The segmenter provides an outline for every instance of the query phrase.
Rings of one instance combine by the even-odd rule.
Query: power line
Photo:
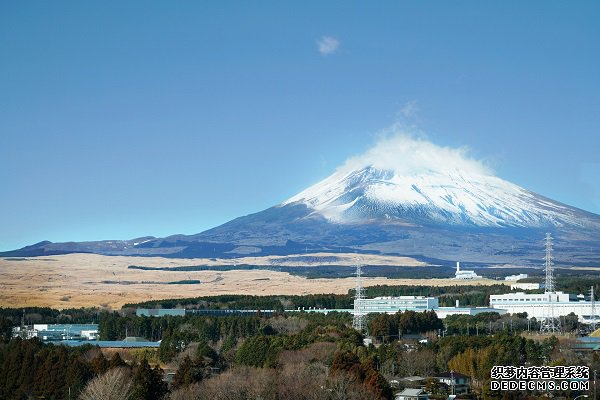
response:
[[[591,286],[590,292],[591,310],[591,329],[593,333],[596,329],[596,316],[595,303],[594,286]]]

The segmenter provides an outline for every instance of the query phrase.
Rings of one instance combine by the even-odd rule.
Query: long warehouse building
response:
[[[411,311],[415,311],[419,312],[432,310],[442,319],[450,315],[460,314],[463,315],[475,315],[487,312],[495,312],[501,314],[507,313],[502,309],[498,309],[487,307],[460,307],[457,301],[456,307],[439,307],[438,299],[434,297],[414,296],[399,296],[395,297],[389,296],[384,297],[379,297],[364,299],[361,300],[362,304],[361,310],[363,314],[376,313],[381,313],[394,314],[398,312]],[[347,310],[353,313],[355,310]]]
[[[527,313],[528,318],[533,318],[540,319],[552,315],[558,317],[567,315],[573,313],[578,316],[580,322],[585,323],[590,323],[594,320],[599,323],[596,310],[592,319],[592,302],[583,300],[576,296],[558,291],[554,293],[528,294],[521,292],[511,293],[499,295],[490,295],[490,306],[493,308],[502,309],[512,314],[519,313]]]

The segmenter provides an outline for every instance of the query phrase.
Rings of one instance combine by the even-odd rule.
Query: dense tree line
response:
[[[315,332],[319,326],[334,326],[340,329],[348,324],[351,318],[347,313],[331,313],[327,315],[307,313],[295,313],[291,315],[279,315],[271,318],[254,316],[213,316],[199,315],[147,317],[124,316],[117,313],[106,313],[101,315],[99,331],[101,340],[122,340],[126,335],[143,337],[153,341],[161,340],[159,355],[162,361],[169,361],[191,343],[223,343],[232,346],[238,343],[242,339],[263,335],[269,336],[281,333],[285,334],[296,333],[308,326],[304,336],[292,336],[286,335],[286,344],[293,340],[304,342],[312,340],[306,337],[311,332]]]
[[[368,322],[369,334],[378,341],[383,342],[397,339],[407,334],[416,334],[441,330],[445,327],[434,311],[414,312],[416,311],[404,311],[392,315],[388,314],[378,314],[371,316]]]
[[[120,340],[126,336],[134,336],[143,337],[153,341],[171,339],[186,344],[191,341],[204,340],[217,340],[223,336],[229,335],[244,337],[256,334],[266,319],[254,316],[218,316],[220,317],[197,315],[151,317],[123,316],[117,312],[101,314],[99,333],[101,340]]]
[[[151,317],[124,316],[115,312],[101,315],[99,330],[100,340],[120,340],[127,336],[134,336],[143,337],[152,341],[167,339],[172,336],[176,341],[182,341],[186,344],[194,339],[216,340],[224,334],[229,333],[234,335],[247,336],[255,333],[260,328],[262,319],[258,317],[236,316],[222,316],[218,317],[198,315]],[[192,328],[193,334],[184,329],[178,329],[181,325]]]
[[[297,296],[289,295],[283,296],[279,295],[271,296],[231,295],[207,296],[203,297],[176,299],[154,300],[140,303],[130,304],[126,304],[123,308],[179,308],[208,309],[233,309],[274,310],[282,312],[286,309],[311,308],[321,308],[336,309],[351,308],[353,303],[353,298],[348,295],[326,294],[321,294],[317,295],[307,295]]]
[[[77,398],[90,380],[114,368],[125,368],[131,376],[131,399],[153,400],[162,398],[167,392],[167,387],[163,380],[163,371],[157,367],[153,368],[143,359],[139,364],[128,366],[116,352],[112,358],[107,360],[99,350],[89,345],[77,347],[58,346],[43,344],[38,339],[24,340],[17,338],[0,345],[0,399],[25,399],[34,398],[57,399]]]
[[[489,294],[504,294],[510,292],[510,287],[500,284],[487,286],[474,285],[438,286],[410,286],[378,285],[365,288],[365,293],[366,297],[388,296],[422,296],[439,297],[439,306],[454,306],[457,299],[462,305],[479,306],[489,305]],[[353,296],[353,290],[349,291]]]
[[[600,278],[596,275],[588,275],[586,276],[561,276],[557,281],[558,290],[569,293],[576,294],[583,294],[587,296],[590,294],[590,287],[594,285],[594,291],[596,294],[596,300],[598,300],[598,290],[600,290]],[[558,273],[560,276],[560,269]]]
[[[279,353],[283,350],[299,349],[317,341],[333,341],[332,331],[337,335],[349,335],[352,330],[348,328],[350,317],[346,314],[332,313],[328,315],[301,313],[293,316],[282,316],[271,318],[245,317],[238,316],[226,317],[211,317],[201,316],[179,317],[172,320],[173,324],[164,333],[160,347],[160,356],[163,361],[169,361],[191,343],[220,343],[226,350],[237,346],[237,352],[235,360],[238,364],[261,367],[271,367]]]
[[[17,399],[43,396],[56,399],[67,398],[70,389],[75,393],[82,389],[85,384],[93,375],[93,371],[90,365],[82,361],[81,356],[88,348],[69,349],[63,346],[54,347],[44,345],[37,340],[31,340],[25,341],[18,338],[0,345],[0,398],[11,399]]]
[[[4,320],[8,321],[13,325],[19,325],[23,322],[27,325],[39,323],[56,324],[66,324],[89,323],[98,322],[101,311],[96,308],[74,308],[59,310],[46,307],[5,308],[0,308],[0,320]]]
[[[497,313],[491,312],[489,313],[482,313],[475,315],[463,315],[457,314],[449,316],[444,319],[445,335],[467,335],[492,334],[501,332],[516,333],[527,331],[537,332],[540,328],[540,322],[534,318],[530,319],[527,317],[527,313],[505,314],[501,315]],[[562,332],[569,333],[573,333],[586,327],[578,322],[578,316],[573,313],[560,317]]]

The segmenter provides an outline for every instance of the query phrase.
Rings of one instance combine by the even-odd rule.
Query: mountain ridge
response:
[[[600,248],[600,216],[550,199],[495,176],[488,169],[457,151],[434,147],[413,141],[399,140],[389,149],[387,141],[362,156],[351,159],[326,178],[277,205],[259,212],[236,218],[224,224],[193,235],[173,235],[163,238],[145,237],[128,240],[56,243],[44,242],[0,254],[5,257],[30,256],[87,252],[107,255],[230,258],[252,255],[281,255],[312,251],[340,251],[369,252],[446,260],[458,260],[485,264],[504,263],[539,264],[543,238],[546,232],[553,232],[557,242],[557,261],[577,265],[600,265],[600,257],[594,249]]]

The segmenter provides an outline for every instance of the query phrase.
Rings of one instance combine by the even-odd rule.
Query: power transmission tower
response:
[[[553,240],[551,234],[547,232],[545,240],[545,272],[546,276],[545,285],[546,309],[546,314],[541,322],[540,329],[540,333],[552,333],[560,331],[560,320],[555,315],[553,295],[556,295],[555,282],[553,274],[553,269],[554,265],[553,258]]]
[[[360,259],[357,259],[355,276],[356,274],[356,283],[354,304],[353,317],[353,328],[362,333],[364,329],[364,321],[365,317],[364,308],[364,290],[362,282],[362,273]]]
[[[594,290],[594,286],[591,286],[590,292],[591,310],[591,330],[593,333],[596,329],[596,318],[595,301]]]

